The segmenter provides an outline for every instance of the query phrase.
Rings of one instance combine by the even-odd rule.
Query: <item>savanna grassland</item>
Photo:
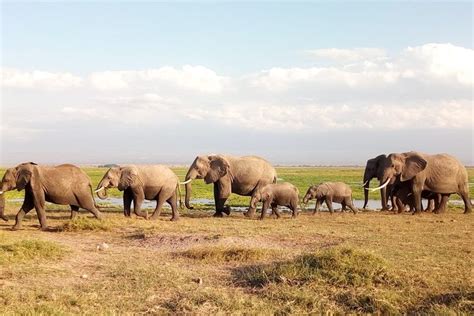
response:
[[[438,215],[426,213],[417,216],[384,212],[337,213],[330,215],[326,211],[314,216],[304,211],[295,220],[287,213],[279,220],[269,217],[263,221],[245,218],[239,211],[226,218],[213,218],[209,206],[196,206],[195,210],[182,210],[179,222],[169,222],[170,210],[165,208],[160,219],[155,221],[123,217],[121,207],[99,202],[105,219],[98,221],[85,211],[71,222],[67,208],[48,204],[50,232],[40,232],[34,211],[26,217],[21,231],[9,231],[20,204],[10,199],[21,198],[22,193],[8,191],[6,213],[11,221],[0,224],[0,313],[89,314],[139,313],[150,314],[176,313],[215,314],[300,314],[330,311],[338,313],[474,313],[473,244],[474,214],[464,215],[461,207],[451,205],[447,213]],[[362,199],[362,190],[357,185],[361,180],[363,170],[359,168],[296,168],[278,168],[279,177],[297,185],[303,194],[309,184],[325,181],[343,181],[351,184],[356,199]],[[193,186],[193,198],[212,198],[212,188],[197,180]],[[85,168],[95,186],[107,169]],[[236,206],[248,204],[249,198],[233,196],[229,203]],[[175,168],[176,173],[184,180],[185,168]],[[104,241],[109,247],[103,251],[96,248]],[[474,169],[469,169],[470,182],[474,182]],[[120,196],[118,191],[111,191],[110,196]],[[374,192],[371,198],[379,198]]]

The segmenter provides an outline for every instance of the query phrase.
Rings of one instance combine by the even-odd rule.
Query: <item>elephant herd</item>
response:
[[[297,208],[300,203],[299,190],[289,182],[277,183],[277,174],[275,168],[265,159],[254,156],[239,157],[215,154],[196,157],[188,170],[184,182],[180,182],[178,178],[171,169],[163,165],[127,166],[110,168],[105,174],[94,191],[100,199],[107,199],[107,189],[116,188],[123,192],[123,207],[125,216],[131,216],[132,201],[135,215],[148,219],[155,219],[159,217],[164,203],[168,203],[172,211],[171,221],[175,221],[179,219],[178,204],[180,197],[180,185],[185,185],[185,204],[188,209],[193,209],[190,203],[193,179],[203,179],[206,184],[214,183],[215,217],[230,215],[230,207],[225,204],[231,193],[251,197],[249,208],[245,215],[251,217],[255,214],[258,201],[263,203],[261,216],[263,220],[267,209],[271,207],[273,214],[280,218],[277,206],[287,206],[292,212],[293,217],[297,216]],[[367,205],[369,191],[381,190],[382,210],[388,210],[388,201],[391,200],[392,210],[402,212],[408,205],[416,214],[422,210],[422,197],[430,201],[428,208],[436,213],[444,211],[450,194],[458,193],[464,201],[465,213],[470,213],[472,208],[469,197],[467,169],[454,157],[446,154],[429,155],[417,152],[407,152],[381,155],[367,161],[363,181],[365,195],[364,210]],[[3,193],[12,190],[25,190],[24,202],[16,216],[16,222],[12,229],[20,229],[23,216],[35,208],[42,229],[48,229],[45,211],[45,201],[62,205],[70,205],[72,219],[80,208],[86,209],[100,220],[102,216],[94,200],[91,180],[84,171],[73,165],[67,164],[51,167],[28,162],[6,170],[2,179],[0,189],[0,219],[8,220],[4,213],[5,198]],[[340,182],[328,182],[310,186],[303,198],[303,205],[312,199],[316,199],[315,214],[324,201],[327,205],[329,212],[333,213],[332,202],[340,203],[343,211],[348,207],[354,214],[358,212],[352,201],[352,190],[347,184]],[[144,199],[156,201],[156,207],[150,218],[147,211],[140,210]],[[381,183],[378,187],[370,189],[370,181],[375,178]]]

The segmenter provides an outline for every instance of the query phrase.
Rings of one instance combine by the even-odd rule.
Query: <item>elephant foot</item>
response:
[[[179,217],[177,216],[173,217],[169,220],[172,221],[178,221],[179,219]]]
[[[9,219],[5,216],[4,215],[0,216],[0,217],[3,221],[8,222]]]
[[[231,207],[227,205],[228,206],[225,206],[223,211],[226,215],[230,215]]]
[[[16,225],[12,226],[11,230],[14,231],[16,231],[20,229],[22,227],[19,225]]]
[[[243,215],[249,218],[253,218],[254,214],[254,212],[247,211],[247,212],[242,213],[245,214]]]
[[[49,231],[49,227],[47,226],[41,226],[40,229],[42,231]]]
[[[214,213],[213,217],[219,217],[219,218],[223,217],[223,216],[222,212],[218,212]]]
[[[466,209],[463,214],[467,214],[472,213],[472,209]]]

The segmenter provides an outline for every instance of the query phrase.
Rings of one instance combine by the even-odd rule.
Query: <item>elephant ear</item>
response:
[[[216,182],[221,178],[225,176],[229,171],[230,170],[230,166],[228,162],[221,156],[209,156],[210,164],[210,168],[206,175],[204,179],[207,183],[212,183]]]
[[[133,185],[137,182],[138,178],[138,173],[135,169],[129,168],[121,168],[121,175],[119,181],[118,189],[123,191],[124,190]]]
[[[32,172],[28,170],[22,169],[18,172],[16,183],[16,187],[18,191],[24,190],[26,186],[32,179]]]
[[[316,192],[316,197],[320,198],[328,195],[330,187],[325,183],[321,183],[323,184],[318,185]]]
[[[427,164],[427,161],[417,154],[412,154],[414,155],[410,155],[405,159],[405,163],[400,177],[400,181],[406,181],[411,179],[417,175],[417,174],[425,169]]]

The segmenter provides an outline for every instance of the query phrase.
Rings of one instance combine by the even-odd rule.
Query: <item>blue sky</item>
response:
[[[225,74],[238,74],[278,66],[309,66],[318,62],[302,56],[304,50],[332,47],[383,47],[390,51],[397,51],[408,46],[415,46],[432,42],[446,42],[465,47],[472,47],[472,4],[466,3],[325,3],[278,4],[256,3],[201,4],[139,3],[103,4],[97,3],[69,4],[61,3],[48,4],[10,3],[3,4],[3,56],[5,65],[30,69],[38,68],[59,71],[70,71],[80,73],[99,70],[120,70],[126,68],[140,69],[166,65],[201,64]]]
[[[197,154],[209,152],[261,155],[278,164],[361,164],[377,154],[413,150],[429,152],[450,152],[467,164],[474,164],[472,138],[472,77],[474,57],[472,46],[472,4],[468,2],[452,3],[406,2],[266,3],[110,3],[104,2],[70,3],[24,3],[2,2],[2,100],[0,164],[13,164],[25,160],[49,163],[158,162],[189,163]]]

